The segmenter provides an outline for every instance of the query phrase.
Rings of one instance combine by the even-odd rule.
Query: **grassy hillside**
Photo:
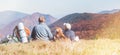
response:
[[[0,55],[120,55],[120,40],[116,39],[112,40],[108,39],[99,39],[97,40],[81,40],[78,42],[70,42],[68,41],[64,42],[60,41],[54,42],[48,42],[36,41],[26,44],[16,43],[18,44],[6,44],[0,45]]]
[[[108,14],[101,14],[87,13],[76,13],[68,15],[62,18],[51,25],[52,28],[56,26],[59,26],[63,28],[63,23],[68,22],[72,25],[72,30],[74,30],[77,36],[78,35],[80,38],[85,39],[96,39],[96,37],[99,38],[97,37],[102,38],[100,37],[105,38],[111,38],[109,39],[115,38],[119,38],[120,34],[120,28],[119,30],[120,26],[120,12],[116,12],[118,13]]]
[[[110,17],[111,18],[111,22],[110,20],[108,24],[105,28],[101,29],[101,32],[99,32],[97,37],[102,38],[116,39],[120,39],[120,13],[117,13],[115,14]]]

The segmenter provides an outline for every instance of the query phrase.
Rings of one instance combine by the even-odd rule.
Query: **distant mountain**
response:
[[[114,9],[112,10],[108,10],[100,12],[98,13],[103,14],[110,14],[118,12],[120,12],[120,9]]]
[[[51,25],[49,26],[59,26],[63,24],[64,23],[72,23],[70,24],[78,22],[82,20],[91,20],[94,16],[98,16],[98,14],[88,13],[72,13],[74,14],[67,15],[64,17],[60,19]],[[102,15],[101,13],[100,15]]]
[[[16,20],[19,19],[20,19],[30,14],[20,13],[22,12],[10,11],[2,11],[4,12],[0,12],[0,20],[1,18],[0,23],[0,28],[4,27],[5,26],[11,22]]]
[[[112,14],[104,14],[90,13],[74,13],[66,16],[60,19],[54,23],[50,25],[50,26],[53,32],[54,30],[54,28],[52,28],[58,26],[63,28],[64,30],[63,23],[67,23],[66,22],[71,24],[72,26],[72,30],[74,30],[77,35],[81,38],[90,39],[92,39],[96,37],[96,34],[103,32],[101,30],[104,28],[108,27],[113,20],[114,17],[120,18],[120,12]]]
[[[55,19],[57,18],[52,17],[51,15],[45,14],[41,14],[37,12],[35,13],[34,13],[31,15],[26,16],[21,19],[18,19],[12,22],[7,25],[2,29],[0,31],[1,36],[5,36],[9,34],[12,34],[13,30],[13,29],[19,22],[23,22],[25,26],[27,26],[32,32],[32,28],[36,25],[38,24],[38,18],[41,16],[45,16],[47,25],[49,25],[57,20]],[[5,29],[5,30],[4,31],[4,29]]]

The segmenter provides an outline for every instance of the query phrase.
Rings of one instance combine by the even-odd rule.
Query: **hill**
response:
[[[104,31],[105,27],[107,29],[110,24],[111,26],[110,22],[114,20],[118,20],[119,21],[120,12],[115,12],[117,13],[109,14],[104,14],[90,13],[74,13],[66,16],[60,19],[54,23],[50,26],[51,28],[54,27],[59,26],[63,28],[63,23],[66,23],[67,22],[71,24],[72,26],[72,31],[73,29],[76,33],[76,36],[77,34],[80,38],[89,39],[95,39],[99,33],[101,33],[103,29]],[[119,23],[115,23],[118,24],[119,26]]]
[[[57,18],[55,18],[50,15],[45,14],[41,14],[37,12],[35,13],[34,13],[31,15],[26,16],[21,19],[18,19],[12,22],[7,25],[2,29],[0,31],[1,36],[3,37],[9,35],[7,34],[12,34],[13,30],[13,29],[19,22],[23,22],[25,26],[27,26],[31,31],[33,27],[38,24],[38,18],[41,16],[45,16],[46,20],[46,23],[49,25],[57,20],[55,19]]]
[[[2,11],[4,12],[0,12],[0,20],[1,18],[0,23],[0,30],[2,28],[11,22],[16,21],[14,20],[20,19],[28,15],[30,15],[25,13],[14,11]]]
[[[112,14],[118,12],[120,12],[120,9],[115,9],[111,10],[107,10],[99,12],[99,14]]]
[[[116,39],[120,39],[120,12],[118,12],[110,15],[112,16],[109,18],[111,18],[111,22],[110,20],[109,23],[106,28],[102,29],[101,32],[102,33],[98,33],[100,34],[96,37],[102,38],[100,37],[105,38]]]

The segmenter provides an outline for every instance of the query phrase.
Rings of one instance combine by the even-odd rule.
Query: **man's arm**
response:
[[[32,40],[35,40],[36,39],[35,34],[35,26],[32,31],[31,36]]]
[[[51,31],[49,27],[47,27],[47,31],[49,39],[51,40],[55,39],[53,37],[53,33],[52,35]]]

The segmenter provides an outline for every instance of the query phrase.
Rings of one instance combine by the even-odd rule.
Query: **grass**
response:
[[[52,42],[36,41],[34,41],[30,43],[22,44],[23,43],[8,44],[4,44],[0,45],[0,55],[120,55],[120,40],[118,39],[110,40],[112,39],[105,39],[89,40],[85,40],[81,39],[80,41],[76,42],[65,41],[65,42],[62,41]]]
[[[98,35],[97,37],[100,38],[102,37],[103,38],[115,39],[119,39],[118,38],[120,39],[120,18],[119,19],[120,16],[116,16],[118,17],[115,17],[110,21],[108,26],[102,29],[102,30]]]

